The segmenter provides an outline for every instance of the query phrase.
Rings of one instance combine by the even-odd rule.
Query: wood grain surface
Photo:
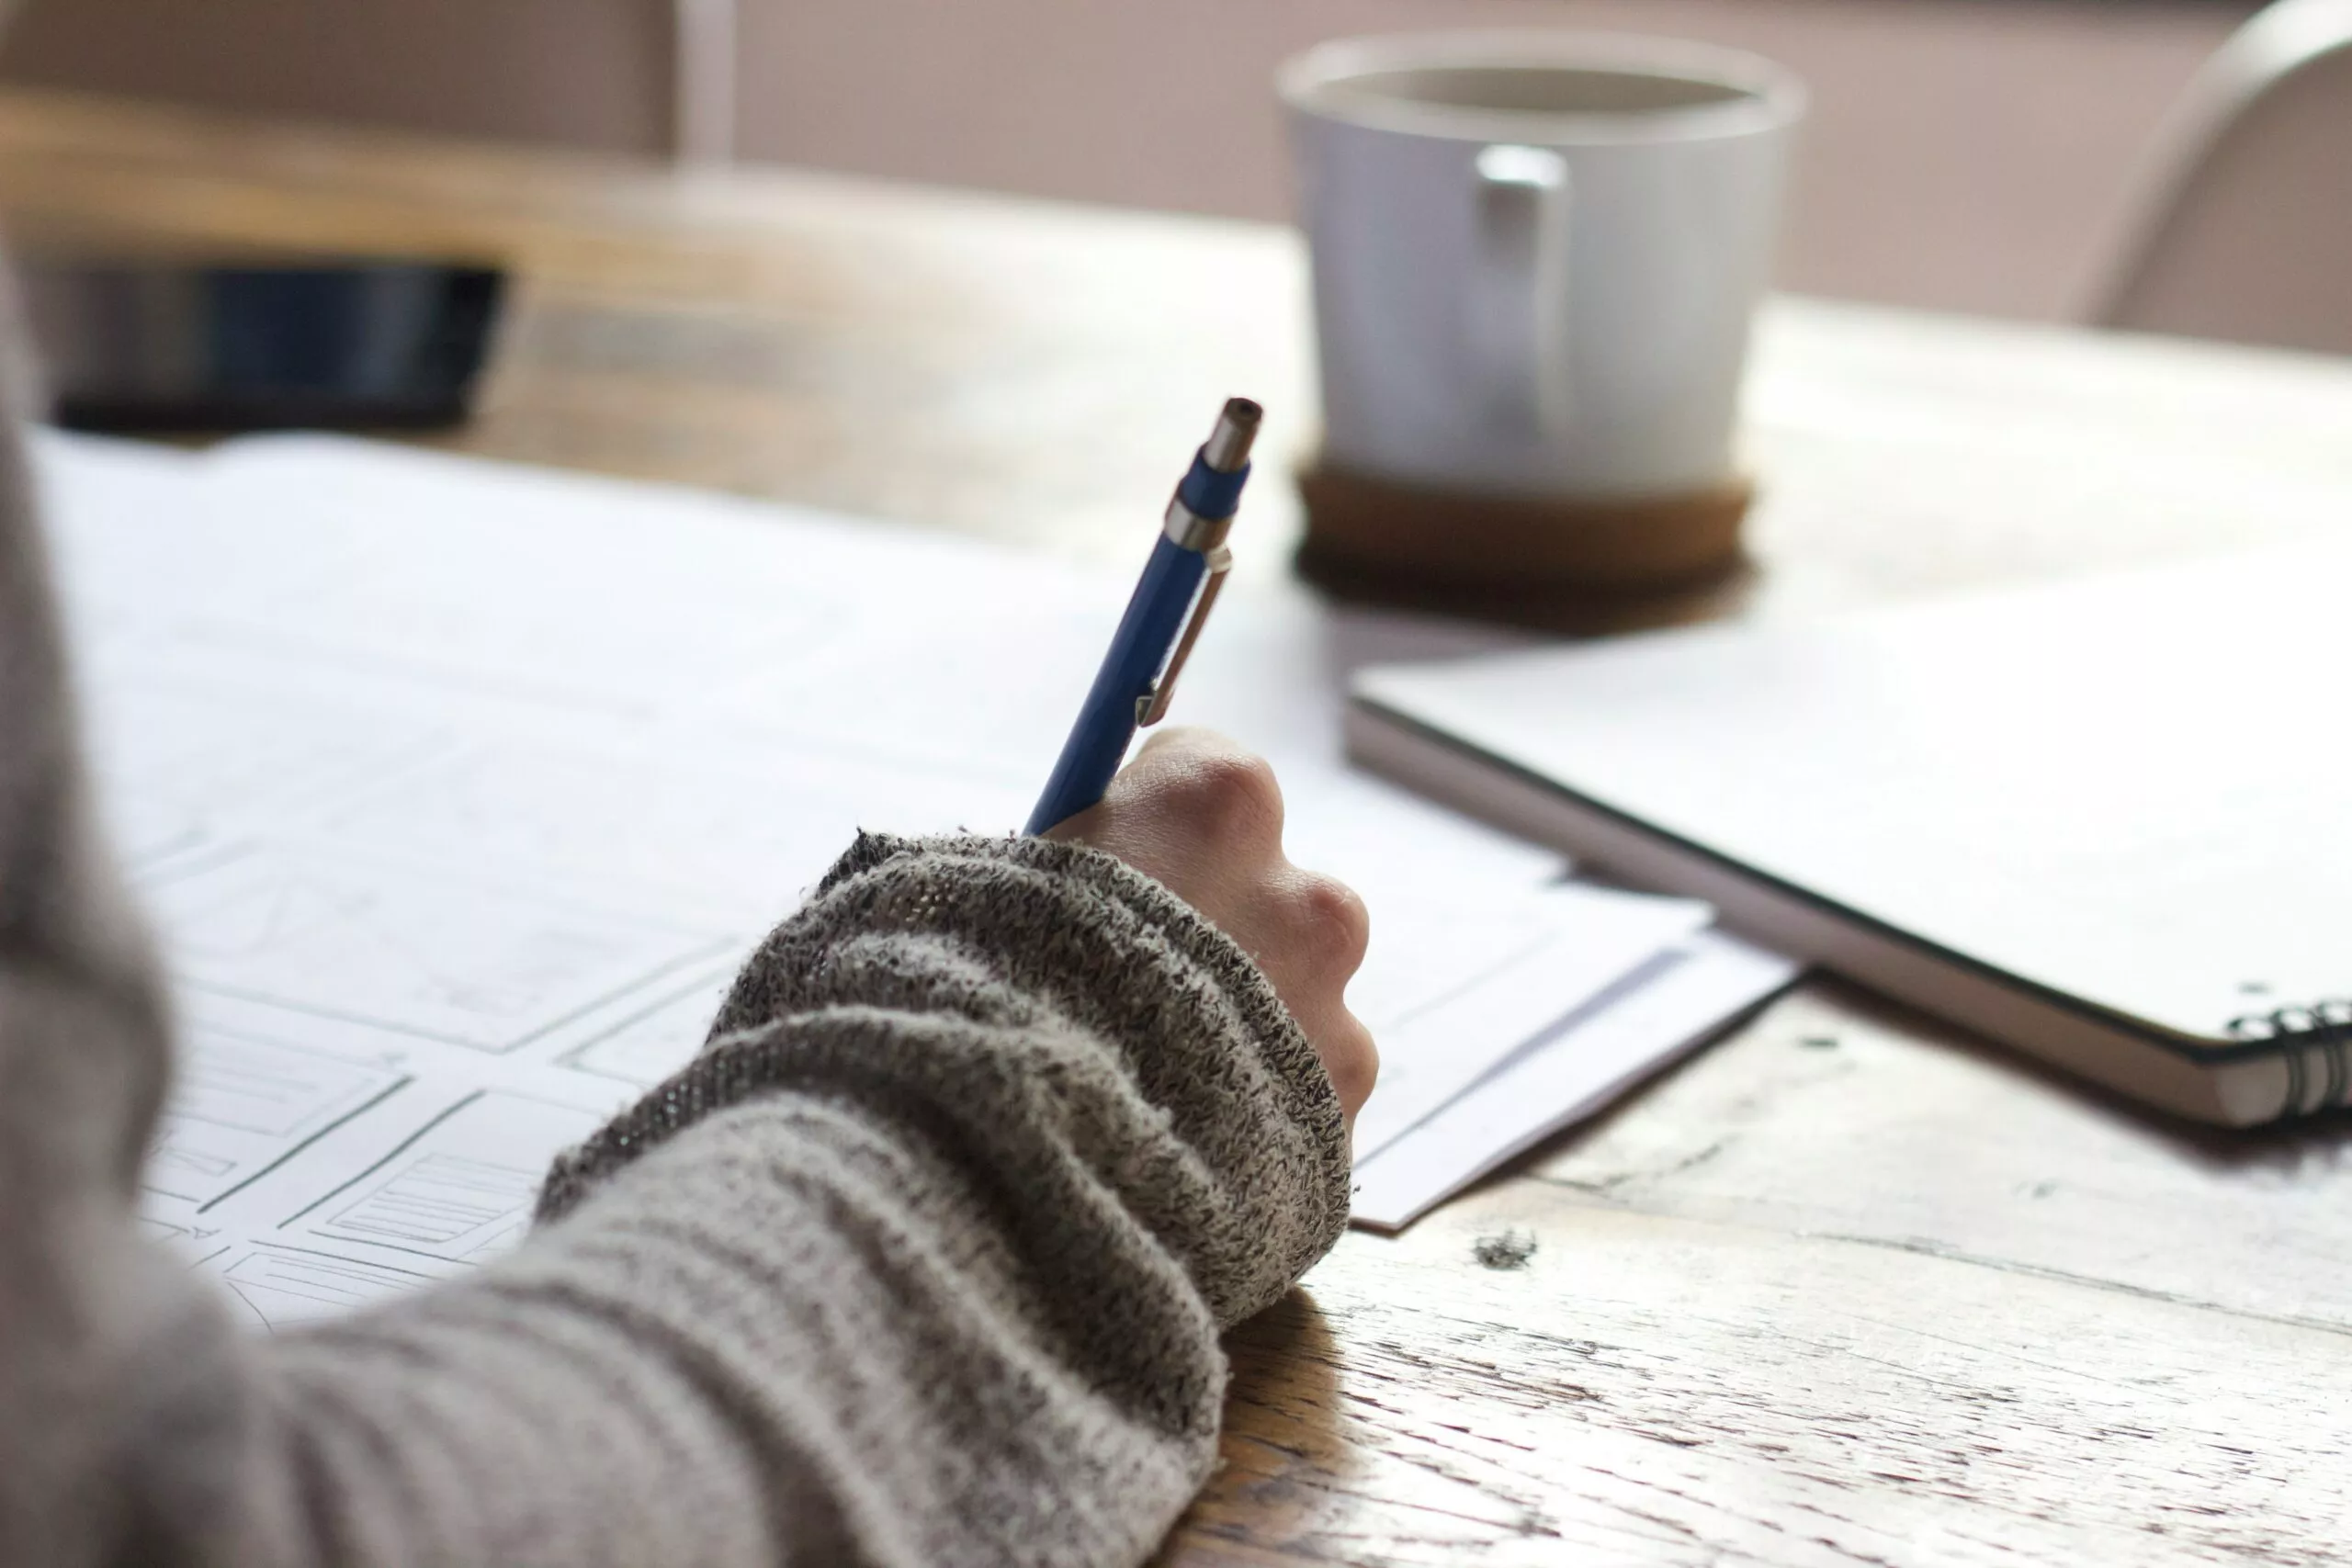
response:
[[[2232,1135],[2156,1121],[1839,984],[1808,984],[1662,1082],[1394,1240],[1352,1235],[1284,1303],[1233,1337],[1236,1376],[1220,1472],[1162,1552],[1162,1563],[2329,1563],[2352,1554],[2352,1122]],[[443,444],[496,456],[719,486],[1120,561],[1219,397],[1246,391],[1268,402],[1277,460],[1308,454],[1315,431],[1302,260],[1287,231],[901,188],[778,171],[695,176],[548,154],[254,125],[22,93],[0,99],[0,202],[19,243],[470,254],[506,262],[522,286],[478,423]],[[1620,607],[1606,625],[1795,615],[2211,551],[2352,523],[2352,369],[2340,363],[1787,300],[1767,314],[1752,378],[1748,459],[1762,486],[1746,575],[1705,595]],[[1243,573],[1283,592],[1297,501],[1281,483],[1255,490]],[[1534,1247],[1518,1267],[1482,1264],[1478,1244],[1510,1231]],[[2295,737],[2262,737],[2252,750],[2293,766]]]

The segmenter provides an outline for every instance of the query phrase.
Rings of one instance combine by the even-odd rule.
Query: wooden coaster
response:
[[[1682,496],[1611,501],[1572,501],[1435,491],[1309,463],[1298,475],[1307,526],[1295,562],[1302,577],[1340,595],[1517,620],[1546,620],[1552,607],[1673,596],[1720,586],[1746,567],[1739,531],[1755,492],[1752,481],[1741,476],[1708,491]]]

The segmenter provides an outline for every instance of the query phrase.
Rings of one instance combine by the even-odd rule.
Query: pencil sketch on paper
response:
[[[201,458],[42,434],[68,597],[85,637],[100,782],[161,934],[189,1033],[181,1087],[154,1138],[143,1219],[261,1324],[277,1328],[473,1269],[523,1234],[549,1159],[695,1055],[741,954],[851,841],[854,831],[1007,830],[1023,817],[1131,582],[977,545],[696,496],[311,437],[228,443]],[[1276,759],[1293,810],[1283,840],[1295,857],[1355,885],[1379,913],[1350,1003],[1380,1034],[1387,1066],[1355,1134],[1361,1157],[1388,1136],[1430,1144],[1436,1118],[1584,1003],[1688,934],[1705,911],[1554,883],[1558,859],[1342,770],[1333,699],[1344,653],[1326,615],[1232,600],[1185,678],[1185,718],[1219,724]],[[1410,1150],[1414,1202],[1453,1165]],[[1547,1107],[1582,1101],[1547,1077]]]
[[[358,1246],[443,1265],[471,1265],[511,1246],[527,1227],[540,1183],[555,1155],[590,1136],[605,1118],[597,1112],[501,1091],[477,1091],[462,1098],[381,1159],[279,1225],[281,1237],[305,1237],[311,1246]]]
[[[643,759],[640,749],[501,740],[435,759],[387,785],[336,802],[315,814],[314,829],[334,840],[447,863],[503,865],[558,885],[587,883],[609,897],[633,892],[667,908],[723,911],[725,919],[765,922],[778,917],[821,876],[861,825],[922,829],[953,825],[953,813],[942,800],[894,820],[874,817],[890,793],[866,776],[888,780],[879,769],[848,775],[842,765],[803,758],[749,757],[688,766]],[[933,784],[934,797],[954,795]]]
[[[260,1326],[274,1330],[321,1318],[342,1315],[369,1302],[416,1289],[431,1280],[429,1276],[416,1271],[325,1253],[276,1246],[261,1246],[228,1261],[219,1273],[232,1298],[242,1303]]]
[[[411,1079],[390,1066],[350,1061],[323,1053],[237,1035],[214,1028],[198,1028],[184,1038],[172,1093],[151,1143],[142,1183],[150,1194],[205,1205],[217,1201],[286,1160],[311,1141],[374,1105]]]
[[[689,1064],[704,1044],[711,1024],[732,984],[733,970],[728,969],[703,976],[685,987],[673,991],[569,1054],[563,1060],[573,1068],[650,1089]]]
[[[158,880],[149,896],[164,934],[167,959],[182,982],[193,987],[381,1027],[491,1054],[510,1051],[563,1021],[723,946],[711,933],[581,907],[560,897],[465,879],[430,867],[352,863],[271,846],[254,846]]]
[[[383,777],[432,754],[443,739],[437,726],[403,712],[367,709],[319,696],[212,684],[190,676],[125,664],[120,653],[101,663],[86,705],[102,804],[118,846],[135,864],[190,844],[230,837],[238,824],[273,820],[287,810],[365,779]]]

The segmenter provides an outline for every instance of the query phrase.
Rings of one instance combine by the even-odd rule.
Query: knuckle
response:
[[[1238,750],[1221,750],[1197,759],[1185,773],[1178,788],[1181,802],[1193,816],[1222,833],[1279,832],[1283,809],[1281,793],[1272,766],[1261,758]]]
[[[1301,923],[1317,957],[1351,975],[1360,965],[1370,942],[1370,914],[1364,901],[1348,886],[1329,876],[1310,873],[1303,877],[1296,893],[1302,914]]]
[[[1369,1098],[1376,1083],[1380,1062],[1376,1044],[1364,1026],[1350,1015],[1319,1053],[1342,1106],[1351,1111],[1361,1107]]]

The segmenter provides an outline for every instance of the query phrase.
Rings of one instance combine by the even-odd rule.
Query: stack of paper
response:
[[[311,437],[234,442],[204,456],[50,436],[38,451],[111,822],[164,935],[188,1028],[180,1086],[152,1157],[148,1221],[187,1245],[267,1324],[323,1313],[474,1263],[519,1235],[547,1158],[691,1057],[737,962],[860,828],[1008,831],[1023,818],[1126,596],[1127,581],[951,538],[684,492]],[[1415,623],[1334,615],[1303,600],[1229,596],[1181,688],[1179,717],[1224,728],[1274,759],[1289,798],[1291,854],[1356,884],[1374,911],[1374,948],[1350,998],[1383,1044],[1383,1083],[1359,1124],[1360,1219],[1395,1226],[1555,1126],[1587,1112],[1785,982],[1788,965],[1706,934],[1707,908],[1564,881],[1556,858],[1343,769],[1339,688],[1349,665],[1452,635]]]

